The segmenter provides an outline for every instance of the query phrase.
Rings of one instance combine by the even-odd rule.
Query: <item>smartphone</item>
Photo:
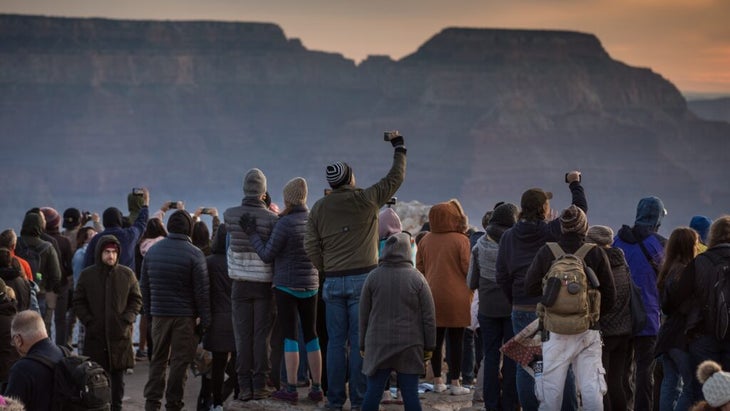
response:
[[[391,206],[396,204],[397,202],[397,197],[391,197],[386,203],[386,205]]]
[[[177,209],[177,201],[170,201],[168,204],[168,208],[171,209]]]
[[[391,141],[397,137],[401,137],[399,131],[395,130],[391,131],[385,131],[384,134],[384,141]]]
[[[205,207],[201,209],[201,214],[210,214],[210,208]]]
[[[132,190],[132,193],[135,195],[140,195],[140,196],[144,194],[144,192],[143,188],[138,187],[134,187]]]

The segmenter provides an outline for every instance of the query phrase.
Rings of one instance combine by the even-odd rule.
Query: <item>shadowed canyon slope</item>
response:
[[[358,65],[338,54],[308,50],[274,24],[252,23],[127,21],[0,15],[0,136],[2,143],[3,226],[19,227],[24,210],[36,205],[75,206],[100,211],[112,204],[124,209],[126,194],[132,186],[149,185],[154,208],[166,200],[185,200],[189,206],[230,206],[240,201],[242,176],[249,167],[260,167],[267,175],[274,200],[280,202],[282,184],[297,174],[310,181],[310,206],[325,188],[324,165],[340,159],[353,165],[359,185],[369,185],[387,172],[392,150],[382,139],[382,130],[399,129],[406,137],[409,160],[406,181],[397,195],[402,201],[415,199],[428,204],[458,197],[476,225],[486,209],[501,199],[518,203],[523,190],[536,185],[555,192],[554,207],[563,209],[570,201],[562,177],[568,169],[581,168],[589,201],[591,222],[613,225],[633,222],[636,200],[645,195],[658,195],[670,210],[664,227],[687,224],[691,215],[699,213],[714,218],[729,209],[730,123],[700,120],[687,109],[687,103],[673,84],[648,68],[637,68],[612,59],[593,35],[578,32],[447,28],[434,36],[412,54],[396,62],[385,56],[372,56]]]

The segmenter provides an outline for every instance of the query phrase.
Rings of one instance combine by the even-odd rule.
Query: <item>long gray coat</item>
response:
[[[436,344],[436,329],[434,304],[430,289],[423,275],[412,266],[410,236],[404,233],[392,235],[386,242],[377,268],[371,271],[362,289],[359,318],[360,324],[360,349],[365,351],[362,369],[363,373],[370,376],[380,369],[393,369],[399,373],[414,374],[422,374],[424,370],[424,350],[433,350]]]

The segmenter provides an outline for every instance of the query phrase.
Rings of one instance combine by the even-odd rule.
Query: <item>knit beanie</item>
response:
[[[193,222],[191,217],[186,210],[178,210],[170,216],[167,225],[167,229],[169,233],[183,234],[188,236],[192,236]]]
[[[62,226],[66,229],[71,229],[76,227],[80,225],[81,217],[81,213],[79,209],[73,208],[69,208],[64,211],[63,216],[63,222]]]
[[[601,225],[594,225],[589,227],[586,236],[586,242],[594,243],[600,246],[607,246],[613,243],[614,232],[610,227]]]
[[[266,192],[267,188],[267,181],[265,176],[261,170],[257,168],[251,168],[246,174],[244,178],[243,187],[244,194],[247,196],[261,196]]]
[[[115,242],[111,241],[103,245],[102,250],[103,251],[107,249],[113,249],[117,251],[118,254],[119,252],[119,246]]]
[[[41,210],[45,218],[46,222],[46,231],[58,231],[61,222],[61,218],[58,212],[54,209],[50,207],[42,207]]]
[[[713,407],[720,407],[730,402],[730,373],[723,371],[718,363],[708,360],[701,363],[697,370],[697,377],[702,385],[702,392],[708,404]]]
[[[703,244],[707,242],[707,237],[709,233],[709,229],[712,223],[712,220],[705,216],[697,215],[693,216],[690,222],[690,227],[698,233]]]
[[[326,177],[328,182],[332,188],[336,188],[342,185],[347,184],[350,182],[352,175],[352,169],[347,163],[343,162],[336,162],[331,164],[326,167]]]
[[[635,226],[647,226],[656,229],[659,227],[663,218],[667,213],[663,203],[659,198],[652,196],[650,197],[642,198],[637,205],[637,210],[635,222]]]
[[[378,231],[379,239],[384,239],[402,231],[402,224],[400,219],[396,212],[391,208],[389,207],[384,209],[379,213],[378,220]]]
[[[306,180],[300,177],[295,177],[286,184],[283,189],[283,196],[285,205],[305,205],[307,198],[307,192],[308,192]]]
[[[108,207],[103,213],[102,221],[104,228],[117,227],[122,227],[122,214],[120,210],[115,207]]]
[[[571,233],[586,234],[587,228],[588,228],[586,216],[582,209],[574,205],[572,205],[564,210],[559,217],[561,226],[561,233]]]
[[[490,217],[486,227],[486,232],[488,236],[498,243],[501,238],[502,234],[516,223],[518,210],[516,205],[509,203],[503,203],[494,209]]]

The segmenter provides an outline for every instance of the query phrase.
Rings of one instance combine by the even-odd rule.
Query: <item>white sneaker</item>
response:
[[[446,391],[447,390],[447,386],[445,384],[441,383],[437,384],[433,384],[433,389],[435,393],[441,393]]]
[[[455,386],[451,385],[450,391],[451,395],[465,395],[470,393],[470,391],[468,388],[461,386]]]

